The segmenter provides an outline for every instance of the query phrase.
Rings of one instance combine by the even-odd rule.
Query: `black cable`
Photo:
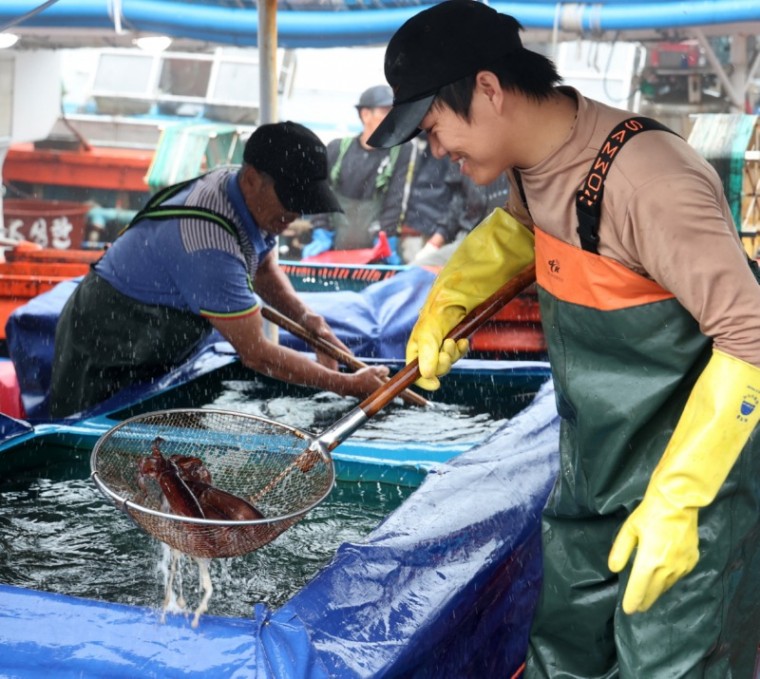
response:
[[[57,2],[59,0],[47,0],[46,2],[34,9],[0,27],[0,32],[3,32],[9,28],[13,27],[43,11]]]

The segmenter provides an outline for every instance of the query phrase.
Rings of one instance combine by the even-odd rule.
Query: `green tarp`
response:
[[[192,178],[216,167],[228,165],[239,165],[242,161],[244,142],[241,138],[241,133],[235,126],[196,122],[169,124],[162,130],[152,162],[147,174],[147,182],[151,189],[156,190]]]

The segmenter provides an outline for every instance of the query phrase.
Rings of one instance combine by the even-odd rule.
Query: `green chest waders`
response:
[[[180,364],[212,330],[209,321],[191,312],[160,305],[144,304],[122,294],[91,270],[78,286],[64,307],[57,325],[50,394],[50,413],[52,417],[66,417],[98,404],[129,385],[155,380]],[[201,218],[210,221],[239,237],[233,225],[220,214],[202,208],[166,205],[161,204],[186,187],[189,182],[184,182],[157,192],[126,228],[143,219]],[[250,280],[250,261],[247,265]]]
[[[374,244],[380,228],[380,217],[392,174],[394,172],[400,151],[400,147],[393,147],[378,168],[371,197],[364,199],[345,196],[339,189],[339,181],[344,158],[355,138],[347,137],[342,140],[337,158],[330,172],[330,180],[344,213],[330,213],[329,218],[334,235],[333,250],[349,250],[371,248]]]
[[[371,248],[376,240],[379,230],[379,221],[382,205],[382,196],[376,195],[369,199],[352,199],[336,191],[335,194],[343,210],[343,213],[332,213],[329,218],[334,235],[333,250],[351,250]]]
[[[547,339],[561,423],[559,475],[543,516],[544,581],[533,625],[525,677],[657,679],[668,677],[751,679],[760,626],[760,442],[751,438],[715,502],[700,512],[700,560],[695,570],[666,592],[648,612],[627,616],[620,607],[628,570],[619,577],[608,570],[607,558],[619,526],[642,498],[652,472],[663,453],[694,384],[710,357],[712,341],[701,333],[695,320],[670,293],[616,262],[596,254],[593,229],[586,249],[576,248],[536,229],[536,263],[543,328]]]

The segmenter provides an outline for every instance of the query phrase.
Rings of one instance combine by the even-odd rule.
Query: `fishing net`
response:
[[[91,475],[98,488],[145,532],[187,555],[203,558],[218,558],[238,556],[254,551],[274,539],[327,497],[335,481],[334,467],[329,453],[310,449],[313,438],[306,432],[253,415],[213,409],[160,410],[131,418],[110,429],[96,444],[91,455]],[[215,499],[236,506],[242,501],[254,506],[263,517],[254,519],[207,518],[176,513],[187,501],[187,497],[177,493],[177,474],[188,457],[195,469],[202,469],[206,486],[212,486]],[[160,471],[148,473],[158,465]]]

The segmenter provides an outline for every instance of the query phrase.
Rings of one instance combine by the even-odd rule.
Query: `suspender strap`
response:
[[[151,196],[144,206],[135,216],[130,224],[126,228],[142,218],[146,212],[151,210],[180,192],[198,178],[192,178],[166,187],[159,190]]]
[[[196,177],[161,189],[150,198],[144,207],[137,213],[126,227],[121,231],[119,235],[141,220],[146,219],[198,218],[213,222],[220,226],[239,239],[237,231],[227,218],[212,210],[200,207],[174,206],[161,206],[163,202],[170,199],[200,177]]]
[[[394,171],[401,150],[401,146],[396,146],[391,148],[387,156],[379,165],[375,179],[375,196],[387,190],[390,179]],[[334,188],[337,184],[339,179],[343,161],[346,154],[356,137],[343,137],[340,142],[338,155],[334,164],[330,172],[330,181]]]
[[[243,232],[239,232],[233,223],[225,216],[212,210],[197,206],[190,207],[183,205],[160,205],[165,201],[170,199],[201,177],[196,177],[170,186],[160,190],[150,198],[146,204],[120,232],[119,235],[141,220],[146,219],[163,220],[177,218],[197,218],[216,224],[235,237],[240,245],[246,264],[249,277],[253,276],[253,266],[255,250],[248,237]]]
[[[376,195],[387,191],[391,177],[394,173],[396,164],[401,150],[401,146],[395,146],[390,148],[388,155],[385,161],[381,163],[378,169],[378,173],[375,181]]]
[[[159,207],[161,206],[150,209],[145,209],[139,214],[140,219],[153,219],[158,220],[162,219],[183,218],[197,218],[216,223],[238,239],[238,235],[236,229],[231,224],[228,219],[217,213],[211,210],[199,207],[175,206],[171,206]],[[126,228],[137,222],[136,217]]]
[[[521,200],[529,216],[531,216],[526,194],[524,188],[521,173],[517,168],[513,168],[513,174],[518,190]]]
[[[644,117],[632,117],[622,122],[615,127],[604,142],[581,188],[576,195],[576,213],[578,220],[578,232],[583,250],[598,254],[599,236],[599,224],[605,179],[611,165],[617,154],[625,143],[642,131],[655,130],[674,132],[655,120]]]
[[[152,219],[157,220],[179,218],[198,218],[215,224],[222,228],[235,237],[241,248],[249,278],[253,277],[254,248],[250,242],[249,238],[237,230],[229,220],[220,214],[208,209],[198,207],[176,206],[159,206],[152,208],[145,207],[119,234],[120,235],[141,219]]]
[[[397,224],[397,230],[400,232],[405,220],[409,200],[415,171],[417,156],[420,149],[420,144],[419,137],[416,137],[411,140],[411,147],[410,156],[406,172],[402,195],[401,206],[400,212]],[[397,150],[401,148],[400,145],[392,148]]]
[[[338,155],[330,173],[330,181],[333,186],[336,185],[340,176],[340,172],[345,154],[347,153],[348,149],[353,141],[354,137],[344,137],[340,142]]]

